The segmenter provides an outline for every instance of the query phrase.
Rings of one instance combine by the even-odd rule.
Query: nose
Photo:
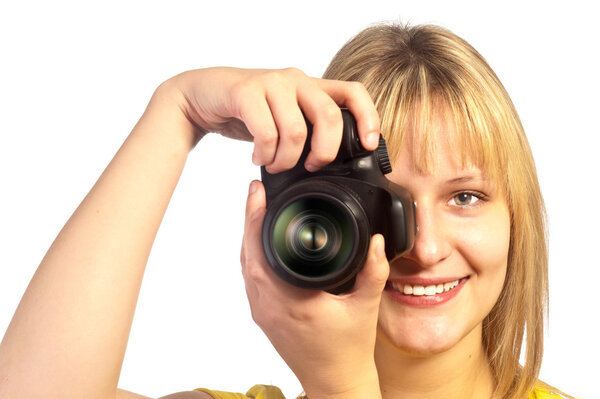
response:
[[[448,257],[451,252],[451,245],[448,234],[445,228],[442,216],[438,214],[434,208],[423,204],[416,207],[416,217],[418,228],[412,249],[404,257],[414,261],[423,267],[432,267]]]

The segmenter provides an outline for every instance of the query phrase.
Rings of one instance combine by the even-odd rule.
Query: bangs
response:
[[[547,303],[547,250],[545,212],[532,153],[517,113],[504,87],[482,56],[464,40],[444,28],[429,25],[412,27],[395,24],[373,26],[362,31],[340,49],[324,73],[323,78],[362,82],[374,101],[380,116],[382,133],[386,140],[391,160],[395,162],[407,152],[414,169],[426,173],[435,173],[439,147],[448,143],[458,167],[476,167],[502,191],[510,211],[511,237],[505,286],[497,303],[483,322],[483,341],[496,381],[496,396],[506,398],[522,398],[529,394],[538,380],[543,346],[543,312]],[[524,366],[520,364],[522,346],[525,335],[527,340]]]
[[[483,95],[481,86],[465,87],[465,81],[458,82],[456,76],[451,80],[436,76],[422,64],[414,68],[406,69],[387,75],[384,81],[371,83],[367,88],[374,97],[374,101],[380,115],[382,133],[385,137],[392,162],[398,159],[402,150],[406,149],[411,156],[417,171],[431,174],[441,133],[445,135],[460,166],[464,168],[470,165],[477,167],[489,178],[496,183],[501,183],[501,178],[507,167],[507,155],[503,145],[498,145],[498,133],[507,131],[507,127],[502,125],[493,106],[477,99],[484,98],[489,102],[489,94]],[[440,127],[447,127],[441,132]]]

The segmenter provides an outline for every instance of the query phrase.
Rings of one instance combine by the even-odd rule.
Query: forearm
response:
[[[0,346],[0,390],[6,397],[85,398],[101,398],[114,397],[144,270],[154,238],[184,165],[188,153],[194,143],[194,131],[171,98],[159,89],[142,117],[100,178],[64,227],[39,266],[24,295]]]

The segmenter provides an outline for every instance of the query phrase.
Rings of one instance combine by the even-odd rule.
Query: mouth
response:
[[[390,288],[396,291],[400,292],[405,295],[422,296],[432,296],[437,294],[441,294],[448,291],[452,290],[458,286],[463,279],[458,279],[453,281],[442,283],[426,285],[412,284],[408,284],[388,281],[386,285]]]
[[[385,291],[389,293],[396,301],[412,305],[434,305],[443,303],[455,297],[470,277],[466,277],[444,281],[445,280],[427,280],[406,282],[392,281],[388,281],[385,287]]]

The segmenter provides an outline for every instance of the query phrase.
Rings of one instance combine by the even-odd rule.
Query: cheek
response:
[[[457,243],[457,248],[473,270],[479,283],[490,295],[493,291],[498,296],[503,285],[507,267],[510,238],[510,218],[508,210],[505,206],[496,206],[486,217],[478,218],[469,229],[465,229],[465,233]]]

